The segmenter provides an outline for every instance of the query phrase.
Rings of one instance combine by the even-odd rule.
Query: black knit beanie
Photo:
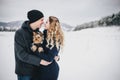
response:
[[[43,13],[41,11],[35,10],[30,10],[27,14],[28,20],[29,18],[30,23],[32,23],[42,18],[43,17],[44,17]]]

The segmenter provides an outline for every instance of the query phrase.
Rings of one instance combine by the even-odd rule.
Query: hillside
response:
[[[14,21],[10,22],[7,23],[5,22],[0,22],[0,31],[15,31],[20,28],[23,22],[24,21]],[[62,29],[65,31],[70,31],[74,28],[73,27],[65,23],[61,23]]]
[[[23,21],[14,21],[10,22],[0,22],[0,31],[15,31],[22,25]]]
[[[103,17],[103,18],[99,20],[93,21],[79,25],[76,26],[74,30],[75,31],[77,31],[82,29],[91,28],[97,27],[101,27],[105,26],[103,27],[112,26],[120,26],[120,12],[118,12],[118,13],[110,15],[110,16]]]

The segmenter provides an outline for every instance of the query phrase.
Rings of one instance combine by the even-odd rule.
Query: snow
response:
[[[14,50],[14,33],[12,32],[0,32],[0,46],[1,44],[0,49],[0,55],[1,53],[0,58],[0,80],[17,80],[16,77],[15,72],[14,74],[15,70],[15,65]]]
[[[60,69],[59,80],[120,80],[120,48],[119,50],[120,44],[120,28],[118,27],[105,27],[103,28],[97,28],[85,29],[80,31],[72,32],[65,32],[65,46],[62,54],[61,52],[60,54],[61,57],[59,62]],[[1,66],[0,67],[0,80],[17,80],[16,74],[14,72],[15,67],[14,54],[14,32],[0,32],[0,40],[1,44],[0,53],[1,53],[0,58],[1,59],[0,62]]]

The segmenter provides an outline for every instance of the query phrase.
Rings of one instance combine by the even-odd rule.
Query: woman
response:
[[[45,54],[49,56],[50,57],[46,57],[46,60],[52,62],[52,63],[47,66],[39,65],[41,66],[37,69],[36,70],[37,74],[36,72],[34,80],[57,80],[59,73],[59,67],[57,63],[54,58],[56,57],[54,56],[57,56],[59,52],[63,47],[64,39],[63,33],[61,28],[60,23],[58,19],[59,18],[53,17],[55,16],[50,16],[48,20],[46,22],[44,33],[44,39],[43,43],[44,53],[43,53],[41,57],[44,57],[45,60],[45,56],[43,54]]]

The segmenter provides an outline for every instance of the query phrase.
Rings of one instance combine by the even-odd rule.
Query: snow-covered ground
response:
[[[120,28],[116,27],[111,27],[113,28],[107,27],[108,28],[103,27],[105,28],[99,28],[85,29],[80,31],[72,32],[65,32],[65,45],[63,53],[60,53],[61,57],[60,61],[58,62],[60,66],[60,69],[59,80],[120,80],[120,48]],[[14,57],[14,46],[13,48],[14,42],[14,32],[0,32],[0,45],[1,43],[0,52],[0,80],[17,80],[14,71],[15,66]]]

